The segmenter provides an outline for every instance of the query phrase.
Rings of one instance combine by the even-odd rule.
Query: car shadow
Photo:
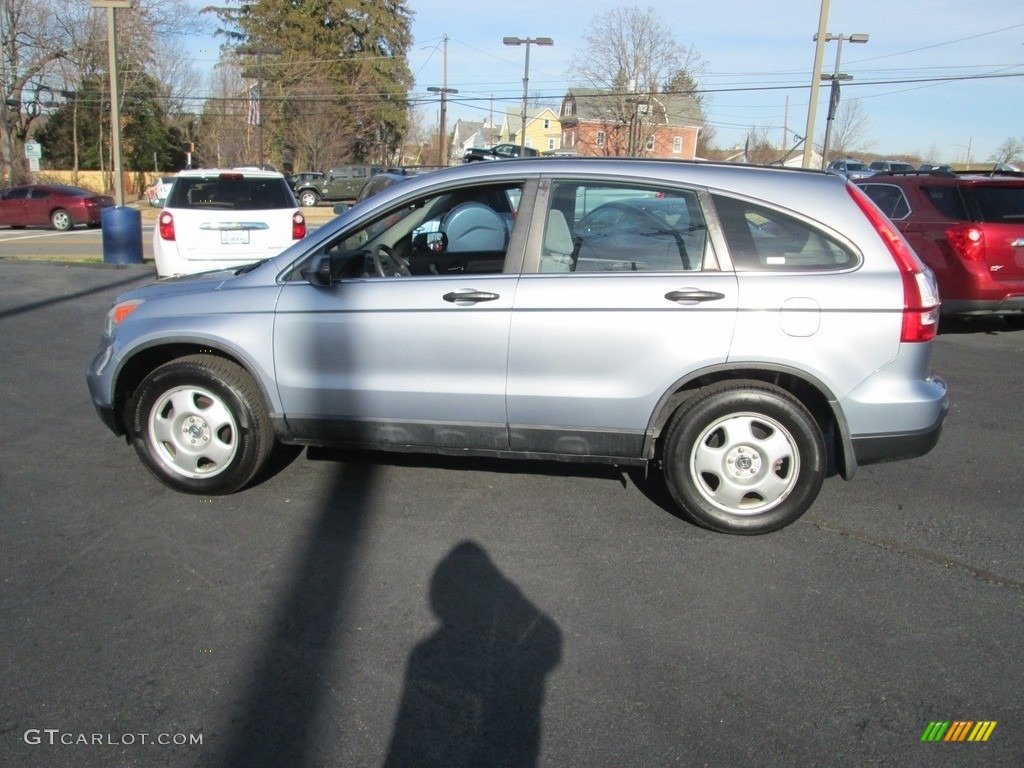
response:
[[[1024,330],[1024,325],[1017,324],[1000,316],[949,316],[941,318],[939,325],[939,335],[957,335],[982,333],[987,334],[997,334]]]

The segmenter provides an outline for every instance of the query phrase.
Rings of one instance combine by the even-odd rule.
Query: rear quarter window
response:
[[[864,184],[859,186],[867,195],[882,211],[887,217],[893,220],[900,220],[909,216],[911,209],[903,191],[900,187],[889,184]]]
[[[942,185],[938,186],[924,186],[922,191],[926,197],[944,217],[960,221],[968,221],[970,218],[965,207],[963,199],[958,188],[952,185]]]
[[[814,271],[846,269],[856,265],[859,259],[851,249],[809,224],[785,213],[747,201],[716,194],[712,196],[729,250],[736,271]]]

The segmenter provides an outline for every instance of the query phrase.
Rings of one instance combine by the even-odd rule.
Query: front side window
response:
[[[707,231],[697,195],[692,191],[650,186],[564,181],[552,185],[543,241],[540,272],[659,272],[692,271],[701,269],[707,240]]]
[[[734,266],[737,271],[811,271],[844,269],[857,265],[857,256],[851,249],[809,224],[785,213],[748,201],[721,195],[712,195]]]
[[[505,257],[521,195],[522,184],[514,183],[453,190],[405,202],[385,210],[355,231],[347,230],[328,243],[292,274],[292,279],[299,279],[303,271],[311,269],[319,271],[324,258],[328,259],[332,279],[410,276],[434,276],[499,273],[503,270]]]

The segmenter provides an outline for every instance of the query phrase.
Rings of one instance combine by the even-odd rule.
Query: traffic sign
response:
[[[25,147],[25,157],[29,159],[42,159],[42,145],[33,140],[25,141],[24,149]]]

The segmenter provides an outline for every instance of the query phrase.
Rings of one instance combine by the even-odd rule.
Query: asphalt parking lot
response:
[[[113,296],[152,277],[153,268],[0,261],[0,616],[2,701],[0,766],[581,766],[1024,766],[1024,580],[1020,393],[1024,334],[996,320],[951,326],[937,339],[935,368],[950,382],[953,406],[939,447],[921,460],[862,468],[853,482],[830,479],[808,516],[780,533],[747,539],[702,531],[672,515],[657,481],[602,468],[376,455],[284,453],[272,475],[242,493],[214,500],[178,495],[150,478],[127,445],[105,430],[93,411],[84,378]],[[931,722],[996,722],[984,743],[921,741]]]

